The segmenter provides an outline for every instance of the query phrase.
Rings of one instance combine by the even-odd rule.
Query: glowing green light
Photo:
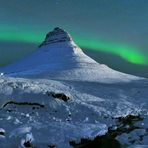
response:
[[[148,58],[140,52],[140,49],[137,49],[129,46],[123,45],[107,42],[97,40],[83,39],[78,38],[76,41],[78,44],[79,45],[84,48],[91,49],[93,50],[106,52],[114,54],[119,56],[125,60],[127,61],[135,64],[139,64],[148,65]]]
[[[21,32],[17,31],[19,32],[1,32],[0,35],[0,40],[3,41],[19,42],[36,43],[41,43],[41,42],[43,39],[43,35],[33,32]]]
[[[81,47],[93,50],[106,52],[114,54],[119,56],[127,61],[135,64],[139,64],[148,65],[148,60],[146,56],[140,52],[140,49],[137,49],[129,46],[117,44],[118,43],[113,43],[101,41],[97,39],[89,40],[91,39],[76,37],[74,35],[74,38],[77,44]],[[23,30],[13,29],[6,28],[2,30],[0,30],[0,41],[5,41],[18,42],[22,42],[40,44],[43,40],[44,38],[46,33],[45,32],[47,31],[30,31],[29,33],[27,29],[22,31]]]

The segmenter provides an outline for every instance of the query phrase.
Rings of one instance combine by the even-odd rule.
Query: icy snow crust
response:
[[[148,80],[119,72],[111,69],[105,65],[100,64],[84,54],[80,48],[74,43],[69,35],[64,31],[60,32],[57,28],[52,34],[52,44],[48,35],[38,50],[31,55],[14,64],[5,67],[0,70],[4,75],[0,76],[0,138],[0,147],[25,147],[25,145],[28,141],[39,148],[55,145],[60,148],[64,148],[71,147],[68,141],[80,141],[81,138],[88,138],[92,139],[99,135],[105,134],[110,126],[115,125],[115,117],[124,117],[128,115],[140,115],[144,117],[144,120],[138,123],[142,128],[126,135],[122,134],[121,136],[117,137],[120,142],[124,144],[128,144],[128,140],[127,137],[132,135],[135,139],[137,135],[146,132],[145,129],[148,129]],[[49,95],[51,93],[62,93],[70,98],[67,102]],[[138,144],[148,145],[148,136],[145,136]],[[62,34],[62,42],[59,34]]]

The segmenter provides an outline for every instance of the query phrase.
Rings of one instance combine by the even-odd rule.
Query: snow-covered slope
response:
[[[0,147],[4,148],[11,147],[35,147],[39,148],[54,147],[58,147],[63,148],[76,146],[78,142],[80,147],[84,147],[84,143],[79,140],[83,138],[90,139],[98,138],[97,143],[99,144],[99,139],[102,135],[109,140],[113,140],[112,144],[119,142],[122,144],[130,145],[137,144],[148,145],[148,80],[134,76],[115,71],[104,65],[98,63],[83,53],[83,52],[73,41],[69,34],[65,31],[59,28],[56,28],[47,34],[45,40],[34,53],[16,63],[0,69],[0,72],[5,74],[0,77]],[[86,142],[90,147],[92,147],[93,141]]]
[[[83,52],[73,41],[70,35],[65,31],[59,28],[55,28],[52,32],[49,32],[46,36],[45,40],[43,42],[35,52],[22,60],[14,64],[8,66],[0,70],[2,72],[9,76],[25,77],[29,77],[33,76],[34,77],[43,78],[58,79],[67,80],[90,81],[111,83],[114,82],[128,82],[132,80],[136,80],[141,79],[134,76],[129,75],[121,73],[111,69],[105,65],[101,64],[98,63],[83,53]]]

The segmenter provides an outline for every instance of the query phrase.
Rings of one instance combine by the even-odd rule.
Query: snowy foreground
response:
[[[111,147],[119,147],[140,148],[148,148],[148,80],[119,72],[111,69],[105,65],[100,64],[84,54],[80,48],[73,42],[69,34],[60,28],[57,28],[53,31],[48,33],[45,40],[36,51],[27,57],[15,63],[0,69],[1,74],[0,79],[0,148],[9,148],[32,147],[38,148],[55,147],[59,148],[78,147]],[[105,143],[111,144],[109,146]]]

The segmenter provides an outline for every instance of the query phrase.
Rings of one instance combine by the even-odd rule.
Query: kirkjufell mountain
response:
[[[134,76],[116,71],[103,64],[98,63],[83,52],[82,49],[75,44],[71,36],[66,31],[58,27],[46,35],[45,39],[33,53],[14,63],[0,69],[1,76],[0,77],[0,147],[3,148],[13,147],[18,148],[23,147],[40,148],[53,147],[62,148],[77,147],[84,148],[88,147],[93,148],[98,148],[139,147],[148,147],[148,81],[147,79]]]
[[[1,70],[3,72],[11,76],[16,76],[23,77],[34,76],[43,78],[44,77],[54,79],[80,80],[89,81],[100,81],[108,83],[118,81],[118,82],[122,81],[127,82],[131,80],[135,80],[139,78],[121,73],[111,69],[105,65],[97,63],[97,62],[89,57],[85,54],[83,52],[74,42],[69,34],[64,30],[60,28],[55,28],[55,29],[47,34],[45,39],[41,44],[37,50],[32,54],[18,62],[8,66]]]

